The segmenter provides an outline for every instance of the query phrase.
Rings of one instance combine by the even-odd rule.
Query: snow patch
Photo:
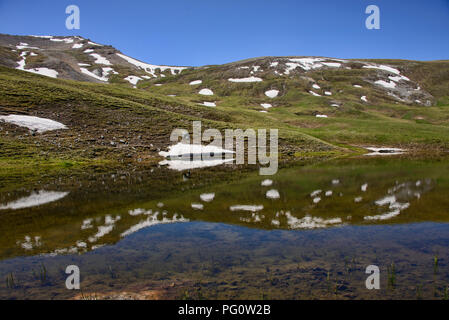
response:
[[[122,54],[118,53],[116,53],[118,56],[137,67],[142,69],[153,76],[153,77],[157,77],[158,76],[154,73],[158,68],[162,73],[166,70],[170,70],[170,72],[174,75],[178,73],[183,72],[181,71],[187,68],[185,67],[176,67],[157,65],[148,64],[137,60]]]
[[[202,80],[195,80],[193,81],[192,81],[188,84],[191,85],[195,85],[202,84]]]
[[[199,94],[204,95],[205,95],[209,96],[214,94],[212,90],[205,88],[203,90],[202,88],[199,92]]]
[[[137,76],[131,76],[133,75],[129,76],[123,79],[129,82],[133,85],[135,86],[136,85],[138,81],[143,80],[142,78]]]
[[[261,104],[260,104],[263,108],[268,109],[272,107],[272,105],[267,103],[263,103]]]
[[[274,98],[278,96],[279,92],[279,90],[276,90],[272,89],[274,90],[269,90],[265,92],[265,95],[270,98]]]
[[[6,116],[0,116],[0,120],[19,126],[28,128],[29,129],[41,133],[48,131],[62,129],[67,129],[67,127],[63,124],[50,119],[35,117],[36,116],[14,115],[10,115]]]
[[[259,82],[263,81],[262,79],[257,77],[251,76],[252,77],[242,78],[229,78],[228,81],[233,82],[249,83],[250,82]]]

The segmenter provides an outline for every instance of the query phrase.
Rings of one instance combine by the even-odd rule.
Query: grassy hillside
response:
[[[449,61],[422,62],[387,60],[370,60],[370,64],[393,65],[411,81],[402,83],[399,89],[413,91],[410,97],[421,96],[429,101],[428,107],[421,101],[404,100],[372,82],[379,78],[388,80],[389,74],[372,69],[363,68],[363,62],[345,62],[346,68],[321,68],[302,72],[298,67],[287,74],[280,74],[281,69],[268,70],[275,58],[249,59],[228,65],[186,69],[179,74],[139,81],[136,89],[121,83],[102,84],[50,78],[0,66],[0,115],[23,114],[53,119],[67,125],[69,129],[32,135],[27,129],[0,122],[0,175],[3,179],[0,187],[13,186],[25,175],[29,178],[46,173],[84,173],[87,167],[93,170],[108,170],[115,168],[126,170],[145,169],[156,166],[161,159],[158,152],[170,146],[169,135],[174,128],[184,128],[191,131],[193,120],[203,120],[203,129],[214,128],[221,130],[228,128],[279,128],[281,163],[333,157],[352,152],[364,152],[359,147],[374,145],[406,148],[419,152],[447,151],[449,147]],[[230,82],[228,78],[241,78],[251,76],[263,77],[263,81],[247,83]],[[274,89],[280,91],[276,98],[268,98],[264,92]],[[202,87],[210,89],[215,93],[211,96],[197,94]],[[217,103],[215,108],[201,105],[204,101]],[[200,85],[189,85],[193,80],[202,80]],[[271,108],[264,110],[261,104],[271,103]],[[328,118],[316,118],[324,114]],[[360,100],[363,95],[367,101]],[[320,96],[312,95],[312,91]]]

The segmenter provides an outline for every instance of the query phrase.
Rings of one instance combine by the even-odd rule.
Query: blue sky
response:
[[[143,0],[112,1],[94,0],[42,0],[38,1],[0,0],[0,33],[50,35],[80,35],[103,44],[110,44],[128,55],[149,63],[193,66],[211,64],[219,64],[252,57],[279,55],[312,55],[345,58],[397,58],[423,60],[449,59],[449,0],[369,0],[317,0],[313,1],[291,0],[221,0]],[[80,7],[81,14],[81,30],[67,30],[65,26],[66,17],[65,8],[72,3]],[[365,8],[371,4],[380,7],[381,30],[369,30],[365,28]]]

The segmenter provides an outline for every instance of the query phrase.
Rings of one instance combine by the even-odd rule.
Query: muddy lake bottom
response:
[[[3,210],[0,217],[3,235],[0,265],[0,299],[439,299],[447,299],[449,282],[449,201],[449,166],[447,161],[399,159],[383,159],[343,160],[320,165],[282,170],[268,182],[256,174],[235,182],[220,182],[202,187],[188,188],[162,196],[153,197],[145,194],[149,189],[144,179],[125,188],[136,196],[127,196],[125,201],[120,201],[120,190],[104,189],[104,182],[82,191],[74,188],[63,194],[36,192],[30,197],[23,191],[3,195]],[[81,276],[81,290],[68,290],[65,286],[67,265],[78,265]],[[380,268],[380,290],[368,290],[365,284],[369,264]],[[22,209],[25,204],[50,195],[54,198],[52,202]]]

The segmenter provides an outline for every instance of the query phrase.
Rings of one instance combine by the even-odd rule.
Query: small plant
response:
[[[47,280],[47,270],[44,264],[42,262],[41,265],[39,269],[39,278],[42,284],[45,284]]]
[[[16,287],[16,285],[13,273],[10,273],[6,278],[6,284],[7,288],[12,289]]]
[[[110,265],[108,267],[108,272],[111,278],[112,279],[118,278],[117,277],[116,273],[115,273]]]
[[[416,288],[416,298],[420,300],[422,299],[422,285],[418,285]]]
[[[337,295],[338,294],[338,290],[339,284],[338,286],[338,281],[336,278],[334,286],[334,294]]]
[[[267,295],[265,293],[263,289],[261,289],[261,294],[260,292],[261,296],[261,300],[266,300],[267,299]]]
[[[330,271],[327,271],[327,278],[326,276],[327,288],[327,289],[330,294],[331,288],[330,275]]]
[[[81,296],[81,300],[99,300],[99,298],[96,293],[85,295],[82,291]]]
[[[438,272],[438,265],[439,261],[438,259],[438,255],[435,255],[434,258],[433,268],[434,274],[437,274]]]
[[[394,290],[396,285],[396,268],[394,263],[391,263],[390,268],[389,266],[387,271],[388,273],[388,287]]]
[[[185,290],[182,294],[180,300],[192,300],[192,296],[191,298],[190,294],[188,290]]]
[[[443,297],[443,300],[449,300],[449,286],[445,286],[447,287],[444,289]]]

